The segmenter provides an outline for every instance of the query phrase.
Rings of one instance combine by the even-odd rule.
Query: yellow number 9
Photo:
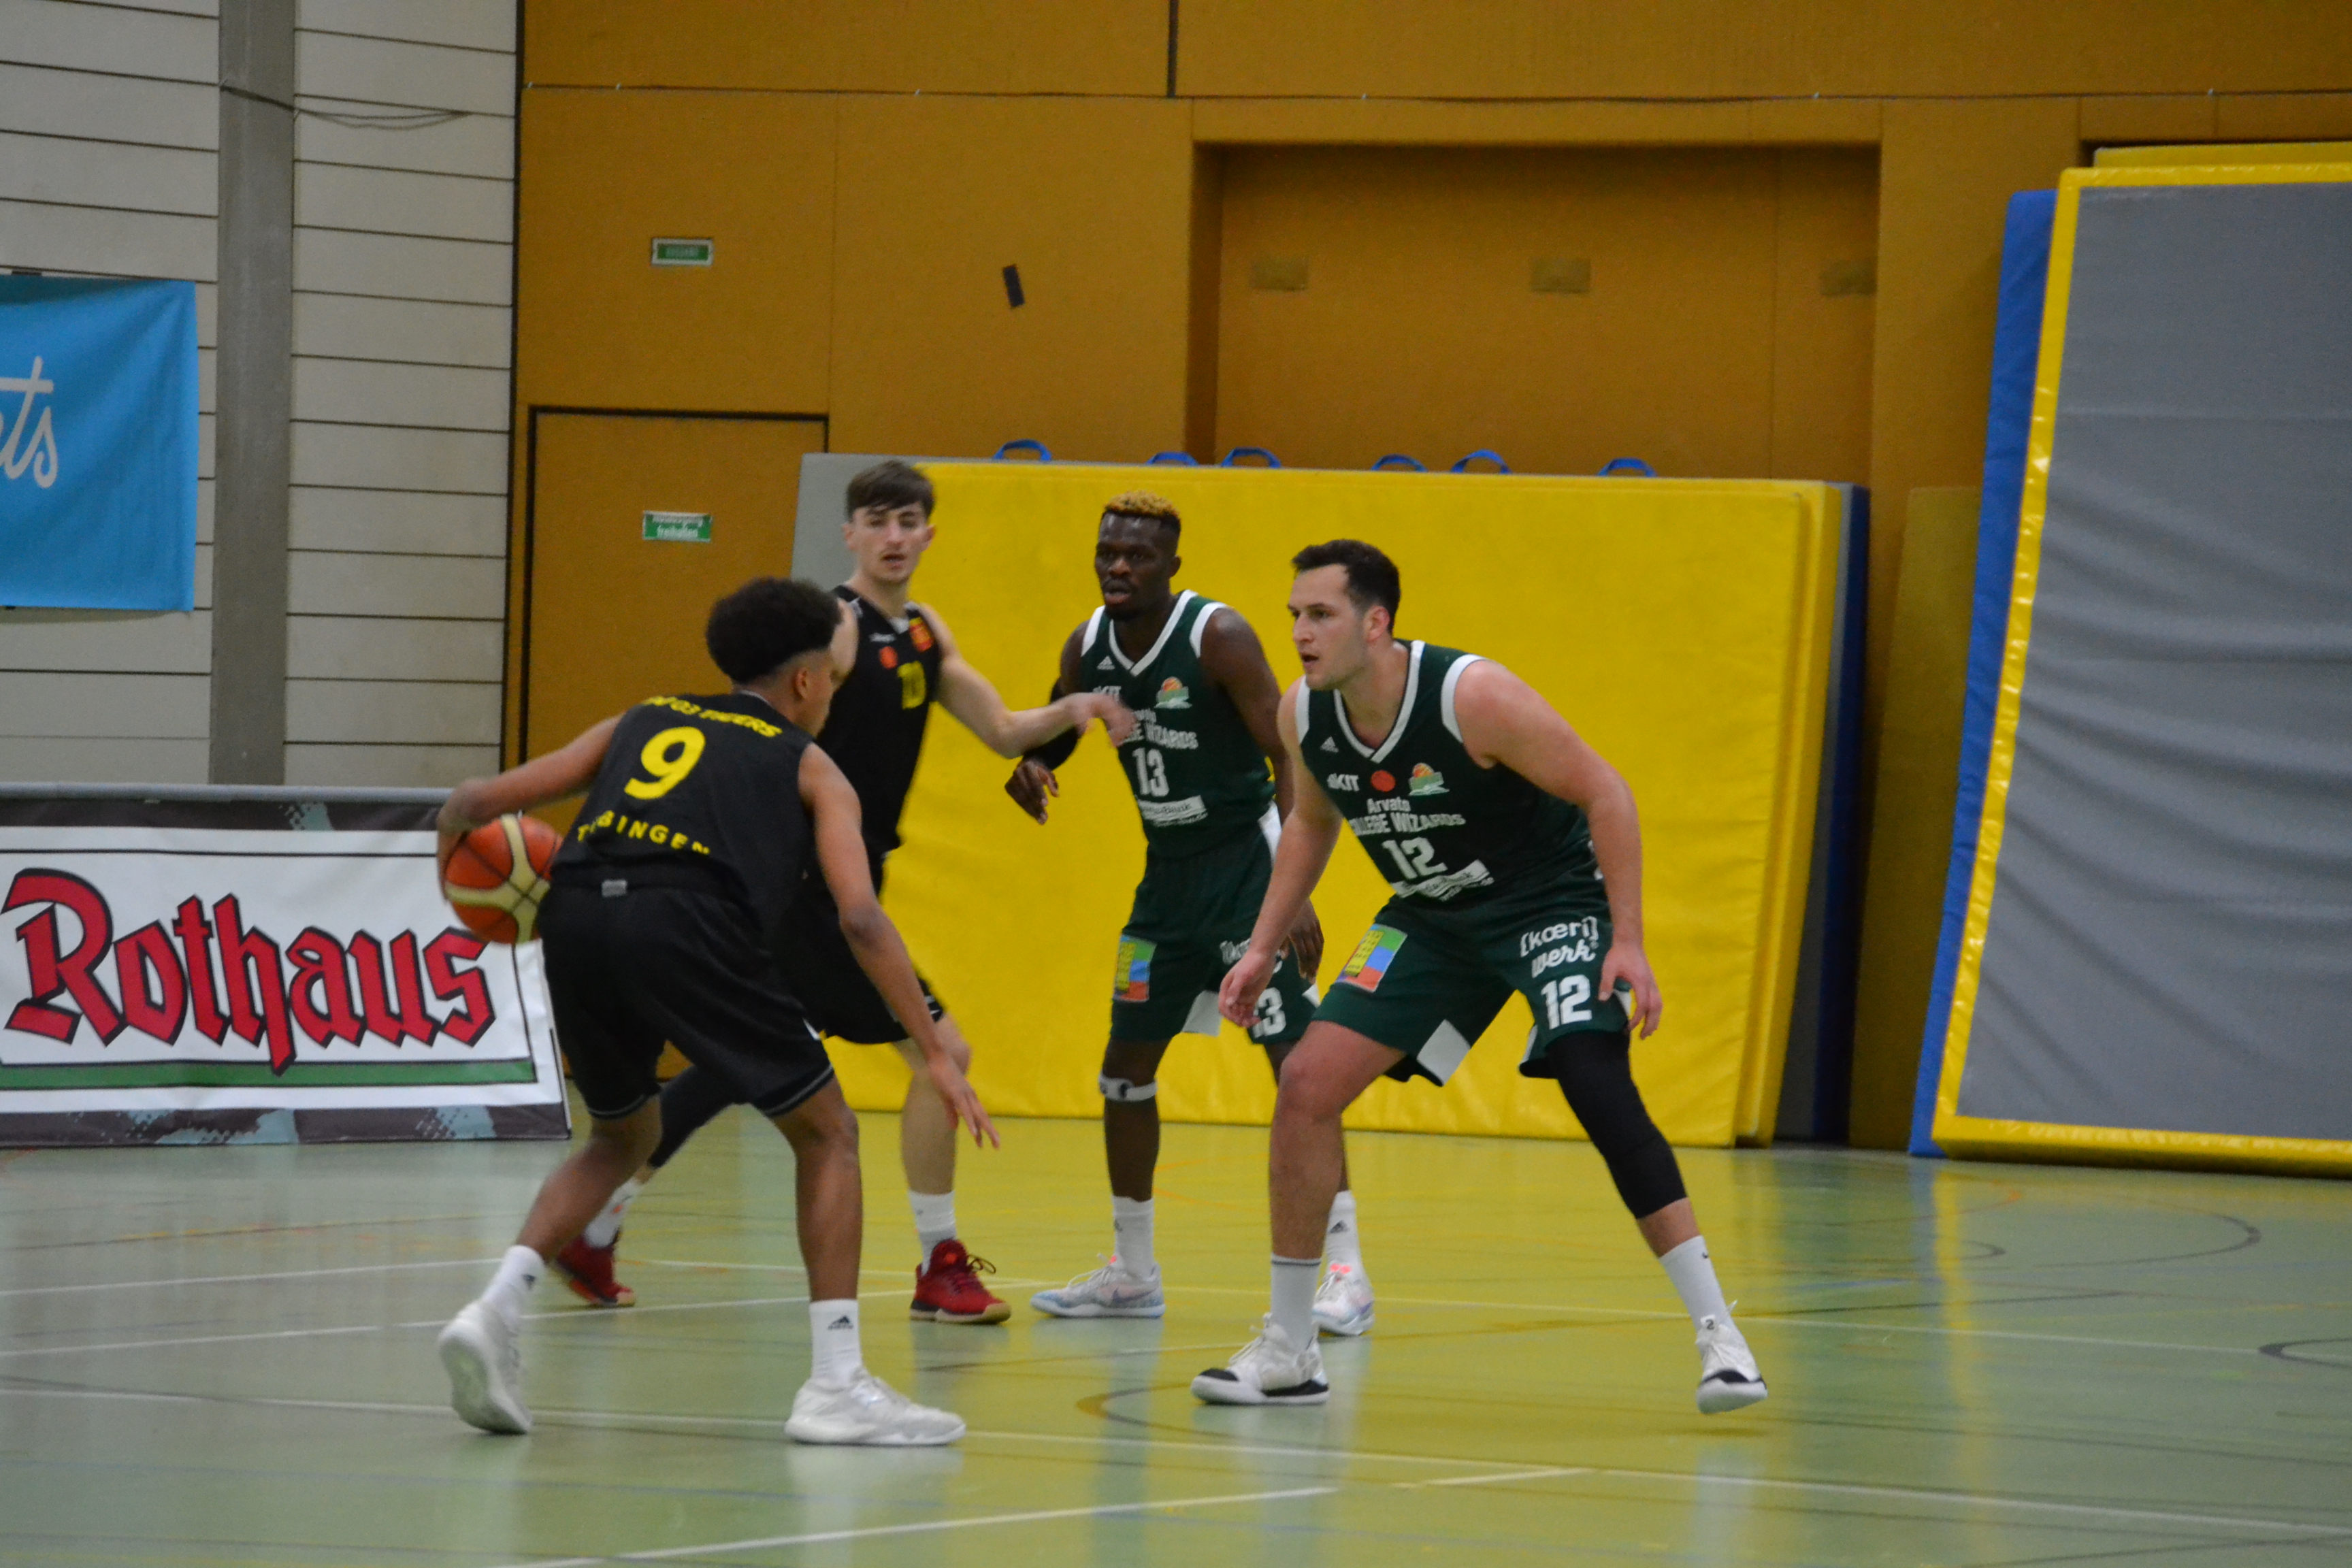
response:
[[[678,727],[661,731],[649,739],[639,756],[640,764],[653,778],[625,782],[625,793],[638,799],[655,799],[668,793],[692,771],[703,752],[708,739],[702,731],[692,727]]]

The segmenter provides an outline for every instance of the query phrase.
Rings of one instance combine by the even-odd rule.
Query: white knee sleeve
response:
[[[1105,1075],[1098,1078],[1098,1089],[1107,1100],[1123,1103],[1144,1101],[1156,1098],[1158,1087],[1156,1080],[1139,1084]]]

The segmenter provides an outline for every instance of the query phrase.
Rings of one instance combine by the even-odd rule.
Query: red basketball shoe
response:
[[[616,1281],[614,1272],[618,1234],[614,1244],[601,1248],[589,1246],[583,1237],[576,1237],[550,1262],[574,1294],[597,1308],[625,1308],[635,1305],[635,1290]]]
[[[1008,1304],[990,1292],[979,1280],[980,1272],[995,1272],[992,1265],[971,1255],[960,1241],[950,1238],[936,1245],[926,1266],[917,1270],[915,1292],[909,1316],[917,1320],[963,1324],[991,1324],[1003,1321],[1011,1311]]]

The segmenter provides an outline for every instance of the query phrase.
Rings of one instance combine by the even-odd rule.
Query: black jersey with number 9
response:
[[[681,864],[713,868],[722,882],[730,881],[766,931],[778,925],[810,855],[811,824],[799,790],[799,765],[811,739],[759,697],[738,692],[718,696],[654,698],[629,710],[621,719],[570,837],[557,857],[556,868],[619,868],[643,864]]]

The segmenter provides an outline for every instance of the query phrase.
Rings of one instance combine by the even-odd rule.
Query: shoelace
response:
[[[959,1261],[945,1266],[941,1271],[945,1273],[959,1273],[971,1275],[997,1272],[996,1267],[988,1260],[966,1252]]]

